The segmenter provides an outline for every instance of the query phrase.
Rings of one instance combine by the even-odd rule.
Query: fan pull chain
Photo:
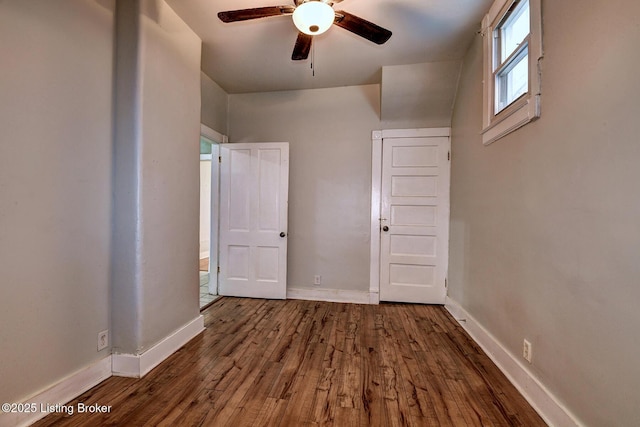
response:
[[[315,43],[313,43],[311,47],[311,63],[312,77],[315,77],[315,70],[314,66],[315,56]]]

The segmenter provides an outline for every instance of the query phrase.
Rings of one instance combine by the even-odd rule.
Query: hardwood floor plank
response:
[[[37,422],[36,426],[77,426],[98,425],[121,426],[353,426],[519,426],[534,427],[546,425],[500,371],[442,307],[404,304],[363,305],[291,300],[277,301],[222,297],[203,312],[206,330],[141,379],[112,377],[69,403],[111,405],[112,411],[106,414],[52,414]]]
[[[326,348],[326,344],[318,343],[309,344],[309,350],[306,354],[303,362],[300,366],[300,370],[292,382],[291,393],[289,400],[297,403],[294,405],[290,405],[282,420],[283,425],[304,425],[310,421],[312,417],[311,415],[314,399],[322,373],[322,361]]]
[[[320,305],[320,309],[316,311],[310,326],[310,339],[307,345],[308,350],[305,354],[298,373],[293,381],[291,390],[293,394],[290,400],[298,402],[298,404],[291,406],[283,418],[283,425],[302,425],[308,423],[314,423],[314,405],[318,391],[322,391],[320,383],[324,380],[326,385],[326,377],[322,377],[325,372],[324,365],[325,356],[327,351],[327,342],[331,336],[332,318],[326,306]]]
[[[443,332],[441,326],[430,321],[424,329],[428,332],[424,334],[411,317],[403,313],[398,316],[404,320],[404,330],[406,334],[404,340],[409,341],[414,349],[414,353],[418,362],[422,368],[417,372],[415,381],[434,399],[432,406],[441,425],[467,425],[468,421],[460,409],[456,401],[456,397],[447,384],[445,379],[455,374],[451,370],[443,367],[440,358],[447,355],[443,350],[439,337]],[[418,320],[422,318],[430,319],[429,313],[425,312],[422,317],[417,316]],[[402,311],[411,311],[411,306],[402,309]],[[402,334],[399,329],[395,334]]]
[[[332,320],[330,326],[330,332],[326,342],[326,351],[322,362],[323,372],[318,384],[311,410],[311,414],[313,421],[320,425],[332,425],[335,419],[336,409],[338,406],[338,392],[342,370],[342,358],[344,351],[345,332],[347,315],[347,304],[337,304],[333,312]]]
[[[260,417],[265,401],[264,396],[267,395],[278,377],[282,368],[282,363],[267,361],[262,366],[260,373],[253,383],[251,388],[245,394],[243,400],[233,409],[233,413],[228,418],[228,424],[235,426],[250,426],[259,425],[254,422]]]
[[[296,304],[300,307],[300,319],[293,333],[285,339],[287,346],[278,353],[278,360],[283,362],[283,368],[281,374],[269,395],[271,397],[290,400],[292,392],[292,386],[296,376],[299,372],[307,349],[306,347],[311,339],[312,331],[312,318],[318,306],[305,301],[301,301]]]
[[[360,425],[370,425],[378,420],[384,420],[383,383],[382,361],[381,359],[379,330],[383,328],[381,315],[377,315],[371,308],[365,306],[362,321],[362,353],[361,372],[362,378],[361,385],[362,389],[361,392],[363,407],[360,413]]]
[[[410,321],[407,317],[407,310],[394,310],[394,314],[400,322],[402,327],[395,331],[397,348],[396,348],[398,364],[405,382],[404,389],[409,409],[409,416],[414,419],[422,420],[431,419],[437,419],[437,414],[434,408],[433,400],[427,391],[427,385],[421,373],[421,367],[417,360],[416,354],[412,346],[412,342],[416,340],[409,336],[407,331],[410,330]]]
[[[361,322],[362,305],[353,305],[349,310],[345,328],[345,337],[342,362],[339,379],[340,381],[338,395],[338,405],[343,408],[356,408],[360,409],[362,405],[360,381],[361,375],[360,359],[361,355],[360,351],[359,326]]]
[[[168,415],[158,423],[158,427],[169,427],[177,425],[190,426],[200,426],[208,413],[215,410],[219,410],[219,399],[224,393],[219,391],[211,390],[201,390],[193,400],[183,402],[175,411],[171,411]],[[139,424],[142,425],[154,425],[152,424]]]
[[[264,403],[253,425],[254,426],[277,426],[282,425],[281,420],[285,413],[290,402],[286,400],[267,397],[264,399]]]
[[[216,390],[222,393],[217,399],[216,406],[209,411],[203,421],[203,425],[224,425],[232,415],[234,411],[243,405],[245,397],[254,386],[256,381],[260,374],[262,367],[262,357],[248,357],[242,360],[233,361],[239,364],[238,369],[230,376],[229,387],[225,390]]]

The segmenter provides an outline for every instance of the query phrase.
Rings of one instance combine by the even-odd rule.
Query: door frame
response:
[[[213,154],[213,148],[212,146],[211,165],[211,190],[210,223],[209,266],[209,284],[208,289],[210,294],[214,295],[218,295],[219,237],[219,199],[220,195],[219,188],[220,173],[219,160],[219,145],[228,143],[228,137],[214,130],[201,123],[200,131],[200,135],[214,142],[218,147],[217,154]]]
[[[382,176],[382,166],[383,144],[385,138],[409,138],[432,137],[451,137],[451,128],[447,127],[435,128],[396,129],[380,130],[376,130],[372,132],[372,169],[371,192],[370,255],[370,286],[369,291],[370,299],[369,304],[379,304],[380,300],[380,246],[381,232],[380,228],[381,210]],[[448,277],[448,256],[446,256],[445,269],[445,277]],[[451,191],[448,187],[445,191]]]

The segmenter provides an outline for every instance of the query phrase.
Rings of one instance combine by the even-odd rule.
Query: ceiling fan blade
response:
[[[313,36],[309,35],[299,32],[294,48],[292,55],[292,60],[303,60],[307,59],[309,54],[313,38]]]
[[[385,43],[391,36],[392,32],[368,21],[364,19],[343,11],[336,11],[336,16],[334,24],[375,43],[380,45]]]
[[[220,20],[226,23],[242,21],[268,17],[275,16],[292,14],[296,7],[293,6],[284,5],[286,6],[275,6],[246,9],[227,11],[219,12],[218,16]]]

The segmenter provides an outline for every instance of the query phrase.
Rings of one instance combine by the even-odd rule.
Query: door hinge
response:
[[[446,277],[445,280],[445,288],[448,288],[448,282]]]
[[[220,274],[220,268],[218,265],[217,269],[217,273]]]
[[[449,162],[451,158],[451,154],[449,150],[448,152],[448,155],[447,156]]]
[[[222,160],[221,156],[218,157],[219,163],[223,162],[222,161]]]

